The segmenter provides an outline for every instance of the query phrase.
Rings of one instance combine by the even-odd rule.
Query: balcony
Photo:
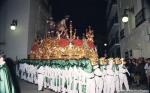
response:
[[[108,31],[111,31],[109,32],[114,31],[118,30],[119,27],[118,20],[117,14],[110,22],[108,25]]]
[[[109,39],[109,46],[111,47],[115,45],[119,44],[119,38],[118,33],[119,35],[118,31],[113,33],[112,33],[111,37]]]
[[[3,45],[5,45],[5,42],[0,42],[0,46]]]
[[[118,33],[116,33],[115,37],[111,39],[110,43],[109,44],[109,54],[111,54],[111,56],[116,57],[120,57],[120,47],[119,40]]]
[[[141,11],[139,11],[135,17],[135,22],[137,28],[140,24],[141,24],[146,20],[145,17],[144,9],[141,9]]]
[[[112,18],[110,17],[113,17],[117,12],[117,0],[111,0],[110,3],[109,5],[108,3],[107,12],[107,18],[110,19]]]
[[[120,38],[116,37],[112,39],[110,43],[110,47],[111,47],[118,44],[119,43],[119,39]]]
[[[120,33],[120,39],[123,39],[125,37],[124,30],[123,28]]]

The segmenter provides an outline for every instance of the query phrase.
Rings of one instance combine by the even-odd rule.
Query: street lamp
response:
[[[10,29],[14,31],[15,29],[16,31],[17,21],[16,19],[13,19],[11,25],[10,24]]]
[[[129,19],[127,14],[122,17],[122,21],[123,23],[127,23]]]
[[[127,8],[129,9],[124,9],[124,13],[122,19],[123,24],[124,23],[127,23],[129,19],[128,14],[129,12],[133,13],[134,11],[134,9],[132,8]]]
[[[105,48],[107,45],[105,42],[104,44]]]

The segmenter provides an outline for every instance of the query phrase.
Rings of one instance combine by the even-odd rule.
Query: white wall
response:
[[[48,26],[46,22],[46,21],[51,14],[51,11],[48,11],[48,9],[46,9],[46,7],[40,3],[42,0],[29,0],[31,1],[30,4],[30,13],[29,26],[28,41],[28,47],[27,54],[29,54],[31,50],[32,44],[35,38],[36,34],[37,33],[41,33],[39,34],[45,35],[46,31],[47,33],[47,28]]]
[[[5,37],[6,43],[6,48],[5,46],[6,52],[6,56],[9,57],[13,58],[14,59],[15,59],[17,55],[18,58],[26,58],[27,56],[27,52],[28,36],[28,32],[29,16],[30,4],[30,0],[9,0],[7,1],[6,10],[7,14],[6,15],[6,39]],[[11,31],[9,28],[10,25],[13,19],[17,19],[18,23],[17,28],[15,31]]]
[[[5,38],[6,24],[6,7],[5,7],[7,3],[7,1],[3,0],[0,5],[0,52],[5,52]]]
[[[148,22],[145,22],[138,27],[134,29],[133,29],[132,33],[126,38],[123,38],[123,41],[122,39],[120,43],[121,45],[121,53],[123,57],[126,55],[124,55],[126,51],[133,50],[137,50],[139,51],[134,54],[133,55],[134,58],[138,58],[140,55],[140,57],[144,57],[146,58],[150,57],[150,43],[149,36],[147,32],[147,30],[150,30],[148,26],[150,25]],[[138,53],[140,54],[135,54]]]
[[[148,30],[150,33],[150,23],[147,21],[144,22],[137,27],[135,27],[135,17],[138,12],[144,7],[146,11],[145,13],[146,15],[146,20],[148,19],[149,21],[150,15],[149,17],[150,13],[150,4],[146,3],[148,2],[145,2],[149,0],[121,0],[120,3],[119,13],[120,11],[119,19],[120,24],[124,24],[119,28],[124,28],[125,30],[125,36],[124,38],[120,40],[121,50],[121,56],[124,57],[125,57],[125,52],[128,51],[133,50],[133,57],[137,58],[139,57],[143,57],[147,58],[150,57],[150,36],[148,34]],[[122,23],[121,19],[122,17],[121,15],[123,11],[124,8],[128,8],[127,7],[131,8],[134,7],[134,12],[132,13],[131,11],[129,14],[129,19],[128,23]],[[145,6],[144,4],[144,6],[142,6],[142,2],[144,1]],[[133,4],[133,5],[131,4],[132,2]]]
[[[0,50],[2,50],[5,52],[6,56],[11,58],[14,59],[17,57],[20,59],[23,58],[27,58],[28,53],[29,54],[33,41],[35,38],[35,32],[44,33],[48,30],[47,29],[46,19],[51,15],[51,11],[48,11],[48,8],[47,10],[43,1],[44,0],[3,0],[3,2],[0,7],[0,43],[3,42],[5,42],[4,46],[0,44]],[[17,19],[18,22],[17,27],[15,31],[11,31],[9,28],[10,25],[13,19]]]

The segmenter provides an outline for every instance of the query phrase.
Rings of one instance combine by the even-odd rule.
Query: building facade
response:
[[[119,38],[119,42],[118,44],[120,47],[120,51],[121,57],[130,58],[136,58],[143,57],[148,58],[150,54],[150,1],[148,0],[117,0],[117,8],[118,22],[119,24],[118,29],[118,35],[116,35],[116,37]],[[128,17],[128,22],[124,23],[122,21],[122,17],[126,14]],[[117,32],[113,31],[112,30],[112,33],[110,29],[109,36],[115,36],[115,35],[111,35]],[[110,41],[113,40],[112,38],[108,40]]]
[[[148,58],[150,54],[150,40],[149,36],[150,28],[149,29],[150,25],[150,5],[149,0],[118,0],[118,9],[120,29],[120,39],[121,55],[122,57],[131,58],[136,58],[143,57]],[[129,20],[127,23],[123,23],[121,19],[124,14],[125,9],[127,9],[127,13]]]
[[[107,3],[107,8],[106,12],[107,18],[107,31],[109,32],[108,37],[108,48],[107,52],[108,50],[108,55],[112,57],[120,57],[120,51],[119,36],[119,27],[118,12],[118,7],[117,0],[108,0]]]
[[[47,31],[47,25],[46,21],[49,16],[51,16],[51,8],[49,5],[49,0],[3,0],[1,1],[0,12],[0,50],[2,53],[3,51],[6,56],[7,57],[11,57],[9,58],[15,59],[16,57],[21,58],[27,58],[27,56],[29,53],[31,49],[32,42],[34,41],[37,32],[38,33],[39,33]],[[17,26],[15,31],[11,31],[10,29],[10,25],[11,25],[13,19],[17,20]]]

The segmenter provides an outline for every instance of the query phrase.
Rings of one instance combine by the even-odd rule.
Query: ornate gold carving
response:
[[[70,24],[68,28],[66,22],[69,19],[64,19],[56,25],[56,29],[58,29],[53,33],[56,33],[56,36],[52,37],[50,36],[52,36],[50,32],[46,33],[45,38],[44,38],[41,40],[36,40],[33,44],[30,55],[31,60],[32,59],[72,59],[89,58],[91,60],[91,64],[94,65],[98,61],[98,57],[96,49],[93,38],[94,36],[93,31],[89,25],[89,27],[86,31],[86,37],[82,38],[84,39],[79,39],[79,36],[77,36],[76,29],[73,30],[72,21],[70,21]]]

